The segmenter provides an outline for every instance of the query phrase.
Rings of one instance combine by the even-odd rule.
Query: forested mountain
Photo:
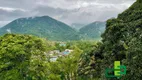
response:
[[[14,21],[4,27],[0,29],[1,34],[7,33],[21,33],[19,34],[6,34],[0,37],[0,80],[142,80],[142,23],[142,0],[137,0],[132,6],[120,14],[119,14],[117,18],[113,18],[106,21],[106,29],[102,35],[102,42],[88,41],[79,40],[81,41],[58,42],[54,41],[53,42],[43,38],[39,38],[34,36],[28,35],[21,35],[24,34],[31,34],[42,37],[46,37],[51,39],[55,39],[60,40],[64,39],[68,40],[73,39],[79,39],[78,37],[78,33],[64,23],[58,21],[51,18],[47,16],[31,18],[21,18]],[[105,71],[109,68],[113,72],[109,71],[109,75],[113,76],[115,72],[114,69],[114,61],[120,61],[122,66],[123,65],[127,67],[126,75],[120,75],[109,78],[106,75]],[[57,52],[66,50],[67,49],[71,51],[68,55],[56,54],[53,51]],[[93,22],[90,26],[94,26],[85,29],[94,29],[94,32],[98,32],[100,27],[96,31],[94,27],[98,24]],[[54,61],[49,60],[55,56],[58,58]],[[74,34],[77,38],[69,38]],[[54,35],[55,38],[53,38],[49,35]],[[120,70],[120,74],[125,70]],[[65,32],[66,30],[71,32],[67,33]],[[80,32],[81,36],[85,35]],[[58,30],[63,32],[58,33]],[[64,38],[67,36],[68,38]],[[117,72],[118,68],[116,71]]]
[[[105,27],[106,23],[107,22],[102,22],[96,21],[98,22],[94,22],[85,26],[82,28],[81,28],[79,33],[84,36],[85,36],[86,39],[92,39],[101,38],[101,35],[105,30],[106,25]]]
[[[127,71],[126,75],[122,76],[121,76],[119,80],[141,80],[142,78],[142,72],[141,74],[142,68],[142,2],[141,0],[137,0],[130,8],[126,10],[122,13],[118,15],[118,18],[109,19],[107,22],[106,27],[106,29],[102,36],[102,43],[98,44],[97,49],[95,49],[87,54],[82,55],[82,58],[81,58],[78,71],[79,75],[83,77],[86,76],[91,79],[93,75],[94,78],[98,78],[101,80],[108,80],[105,75],[105,69],[107,68],[111,68],[115,67],[113,65],[114,61],[121,61],[121,65],[125,65],[127,67]],[[109,79],[111,80],[118,80],[117,77],[115,78]]]
[[[73,28],[78,31],[87,24],[76,23],[72,23],[71,26]]]
[[[46,38],[50,40],[62,40],[60,41],[64,40],[62,41],[69,40],[78,40],[79,38],[79,36],[77,32],[69,26],[63,23],[52,18],[48,16],[43,16],[41,17],[37,17],[21,18],[17,19],[8,24],[0,29],[0,33],[1,35],[7,33],[7,32],[12,33],[27,34],[31,34],[37,36]]]
[[[89,40],[96,39],[100,38],[101,34],[104,32],[105,28],[105,22],[96,22],[89,24],[85,26],[82,24],[76,24],[78,23],[71,25],[75,27],[74,29],[67,25],[66,24],[56,20],[48,16],[43,16],[41,17],[37,17],[21,18],[17,19],[13,21],[5,26],[1,28],[0,29],[0,33],[1,35],[7,33],[13,33],[24,34],[28,34],[37,36],[46,38],[50,40],[54,40],[56,41],[61,40],[59,41],[74,40],[87,39]],[[77,30],[75,30],[76,27]],[[82,27],[84,28],[81,28]]]
[[[5,26],[1,28],[0,29],[0,33],[1,35],[7,33],[13,33],[24,34],[28,34],[37,36],[46,38],[50,40],[54,40],[58,41],[59,40],[61,41],[72,40],[89,39],[89,40],[93,39],[97,39],[100,38],[101,34],[104,32],[105,28],[105,22],[96,22],[89,24],[85,26],[82,24],[78,24],[76,23],[71,26],[74,26],[74,29],[64,23],[63,23],[52,18],[48,16],[43,16],[41,17],[37,17],[21,18],[17,19],[13,21]],[[78,30],[75,30],[76,29]]]

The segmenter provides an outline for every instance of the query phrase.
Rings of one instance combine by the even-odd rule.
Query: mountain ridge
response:
[[[100,21],[96,21],[94,22],[93,22],[81,28],[79,31],[80,34],[85,36],[86,39],[90,39],[101,38],[101,35],[105,30],[106,25],[105,27],[106,23],[107,22]]]
[[[23,18],[19,18],[15,20],[1,28],[0,29],[0,33],[1,35],[7,33],[7,30],[9,30],[9,32],[23,34],[30,34],[41,37],[45,37],[51,40],[78,40],[79,38],[79,36],[74,29],[73,29],[68,25],[60,21],[54,19],[48,16],[40,16],[42,17],[38,17],[32,18],[34,17]]]
[[[104,31],[105,25],[104,23],[106,23],[101,21],[96,21],[89,24],[85,26],[81,26],[83,27],[81,28],[77,30],[76,30],[72,27],[66,24],[51,17],[47,16],[37,16],[35,17],[29,17],[23,18],[19,18],[11,22],[4,26],[5,27],[0,28],[0,35],[2,35],[6,33],[10,33],[23,34],[27,34],[34,35],[39,37],[48,38],[50,40],[61,41],[72,40],[88,40],[97,39],[99,38],[100,40],[101,33],[105,32]],[[89,31],[90,29],[91,31],[91,32]],[[81,24],[76,24],[79,25]],[[90,35],[85,35],[88,34]],[[98,32],[99,31],[101,32]]]

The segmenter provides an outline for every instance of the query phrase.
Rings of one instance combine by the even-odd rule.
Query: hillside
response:
[[[107,23],[103,22],[94,22],[92,23],[87,25],[80,29],[80,34],[84,36],[85,36],[86,39],[93,39],[100,38],[102,33],[105,31],[105,24]]]
[[[139,75],[142,75],[141,71],[142,69],[142,64],[141,66],[142,58],[142,2],[141,0],[137,0],[133,5],[122,13],[117,16],[119,17],[115,19],[111,19],[107,21],[107,28],[105,32],[102,37],[103,37],[103,45],[104,49],[103,52],[105,60],[103,61],[106,61],[102,64],[106,63],[110,65],[105,65],[105,67],[111,67],[113,66],[112,63],[113,62],[117,60],[121,61],[121,63],[127,67],[127,74],[120,79],[123,80],[141,80],[141,76]]]
[[[69,26],[64,23],[63,23],[52,18],[48,16],[44,16],[40,17],[36,17],[32,18],[34,17],[24,18],[20,18],[13,21],[0,29],[0,33],[1,35],[6,33],[8,32],[12,33],[25,34],[29,34],[37,36],[46,38],[50,40],[59,40],[63,41],[68,40],[78,40],[79,38],[79,37],[76,31]]]
[[[94,76],[94,78],[98,78],[101,80],[107,80],[110,78],[110,80],[118,80],[117,78],[121,78],[119,80],[141,80],[142,78],[142,72],[141,74],[142,68],[142,2],[141,0],[137,0],[131,7],[123,12],[124,13],[119,14],[117,18],[115,18],[107,20],[106,29],[102,36],[102,43],[99,43],[97,47],[97,49],[95,49],[91,52],[88,53],[88,55],[84,54],[84,56],[82,56],[82,58],[80,62],[79,69],[78,71],[80,76],[86,76],[90,77]],[[114,78],[110,77],[108,78],[105,73],[105,70],[108,68],[113,68],[114,66],[114,61],[120,61],[121,63],[121,65],[125,65],[127,69],[127,71],[126,75],[120,76],[115,76]],[[90,56],[87,60],[86,57],[86,56]],[[114,72],[110,72],[108,73],[112,73]]]
[[[119,14],[117,18],[112,18],[104,22],[95,22],[88,25],[84,27],[78,32],[67,25],[54,19],[47,16],[39,17],[31,18],[33,17],[27,18],[21,18],[14,21],[2,28],[0,30],[1,35],[5,33],[21,33],[19,34],[6,34],[0,37],[0,80],[142,80],[142,0],[137,0],[133,5],[123,12]],[[78,40],[80,41],[67,41],[69,42],[50,41],[46,39],[55,40]],[[81,40],[79,38],[86,39],[93,39],[100,38],[101,35],[101,41],[97,42],[94,40]],[[27,35],[24,34],[32,34],[37,36]],[[38,38],[40,37],[46,37],[44,38]],[[100,34],[101,32],[104,34]]]
[[[76,23],[72,23],[71,26],[73,28],[78,31],[87,24]]]

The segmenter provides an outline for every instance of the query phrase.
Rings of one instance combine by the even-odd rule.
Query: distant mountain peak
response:
[[[6,33],[10,31],[12,33],[25,34],[29,34],[41,37],[48,38],[50,40],[78,40],[79,38],[79,36],[76,31],[66,24],[55,19],[48,16],[42,16],[38,17],[34,17],[20,18],[13,21],[0,29],[0,33],[1,35]]]

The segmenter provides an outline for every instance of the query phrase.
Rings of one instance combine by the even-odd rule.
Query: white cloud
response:
[[[69,9],[73,9],[85,7],[93,5],[92,6],[94,5],[99,6],[109,6],[118,4],[122,4],[127,5],[127,6],[132,4],[135,0],[39,0],[41,1],[37,1],[36,4],[39,5],[49,6],[54,8]]]
[[[0,7],[1,10],[5,10],[9,12],[12,12],[18,10],[25,12],[26,12],[26,10],[18,8],[14,8],[6,7]]]
[[[91,22],[100,20],[103,21],[108,19],[112,17],[115,17],[120,13],[129,7],[135,0],[0,0],[0,21],[11,21],[18,18],[22,17],[37,16],[42,16],[47,15],[64,22],[69,24],[74,23],[91,23]],[[0,22],[0,26],[2,23],[2,25],[5,23]]]

